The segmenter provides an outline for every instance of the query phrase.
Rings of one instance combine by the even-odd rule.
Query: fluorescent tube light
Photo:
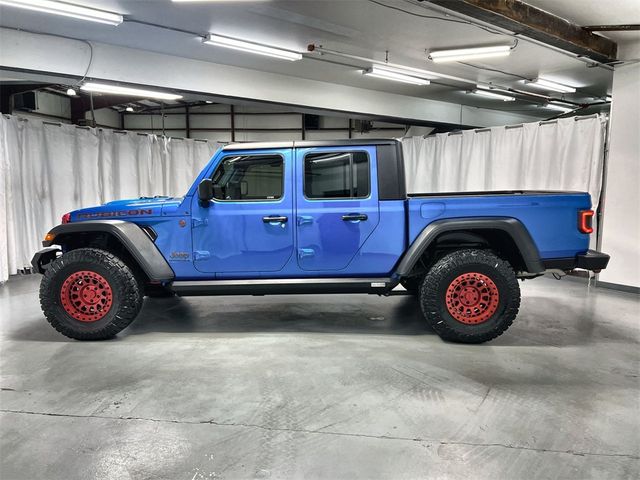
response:
[[[510,101],[515,101],[515,98],[513,96],[497,93],[487,89],[484,89],[480,88],[466,92],[469,93],[474,94],[490,98],[497,99],[507,102]]]
[[[461,61],[485,58],[507,56],[510,54],[512,46],[508,45],[498,46],[455,49],[436,51],[430,52],[429,57],[432,61],[437,63]]]
[[[566,112],[570,112],[576,108],[566,106],[566,105],[561,104],[553,102],[550,102],[546,104],[545,103],[544,107],[549,109]]]
[[[50,0],[0,0],[0,5],[4,5],[52,14],[64,16],[116,26],[122,23],[124,19],[122,15],[73,4]]]
[[[525,84],[544,89],[564,93],[572,93],[576,92],[576,88],[565,85],[546,79],[541,78],[537,78],[529,81],[525,81]]]
[[[124,95],[167,100],[175,100],[183,98],[181,95],[167,93],[155,91],[132,88],[89,82],[80,87],[81,89],[86,91],[95,92],[118,95]]]
[[[409,75],[404,73],[400,73],[398,69],[379,66],[372,66],[371,68],[363,71],[363,74],[369,76],[388,80],[417,85],[429,85],[431,81],[424,79]]]
[[[207,3],[205,2],[214,3],[222,3],[235,2],[237,3],[242,2],[252,2],[271,1],[269,0],[172,0],[172,2],[177,3]]]
[[[301,53],[265,45],[215,34],[208,34],[203,41],[203,43],[262,55],[293,61],[299,60],[303,58]]]

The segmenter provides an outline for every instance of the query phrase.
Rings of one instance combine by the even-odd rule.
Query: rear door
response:
[[[378,188],[377,184],[376,151],[375,147],[352,146],[354,147],[324,147],[297,149],[295,153],[296,159],[296,222],[298,267],[307,271],[335,271],[347,269],[349,264],[358,253],[365,241],[377,227],[379,222]]]

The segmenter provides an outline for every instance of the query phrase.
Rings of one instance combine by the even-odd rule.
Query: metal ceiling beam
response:
[[[3,83],[0,87],[0,112],[7,114],[12,113],[13,106],[11,100],[13,95],[38,90],[47,86],[47,84],[33,84],[21,83],[11,84]]]
[[[90,95],[83,93],[75,97],[70,97],[71,115],[71,119],[72,123],[77,124],[80,120],[84,120],[86,112],[91,110],[91,104]],[[141,99],[141,97],[134,97],[111,95],[95,95],[93,98],[93,106],[94,110],[116,106],[135,102]]]
[[[615,61],[617,54],[617,44],[611,40],[592,33],[566,20],[517,0],[429,0],[430,3],[447,9],[553,46],[561,49],[593,60],[597,62],[606,63]]]

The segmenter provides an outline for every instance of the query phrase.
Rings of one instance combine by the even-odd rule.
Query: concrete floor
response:
[[[73,342],[55,332],[44,320],[37,301],[38,277],[17,277],[0,289],[1,369],[0,478],[5,479],[232,479],[236,478],[315,479],[447,478],[451,479],[638,478],[640,470],[640,324],[639,296],[599,289],[590,291],[576,281],[545,279],[524,282],[522,311],[509,332],[487,345],[469,346],[444,343],[424,325],[412,297],[377,298],[372,296],[232,297],[147,300],[139,319],[115,340],[103,342]]]

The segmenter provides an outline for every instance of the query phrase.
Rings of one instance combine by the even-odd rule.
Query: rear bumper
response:
[[[56,259],[58,251],[60,253],[60,247],[56,246],[45,248],[37,252],[32,259],[31,262],[34,271],[43,274],[48,267],[51,262]]]
[[[588,250],[587,253],[568,258],[562,258],[542,260],[543,265],[546,270],[556,269],[568,271],[576,268],[598,272],[606,268],[610,258],[610,256],[604,253],[593,250]]]

